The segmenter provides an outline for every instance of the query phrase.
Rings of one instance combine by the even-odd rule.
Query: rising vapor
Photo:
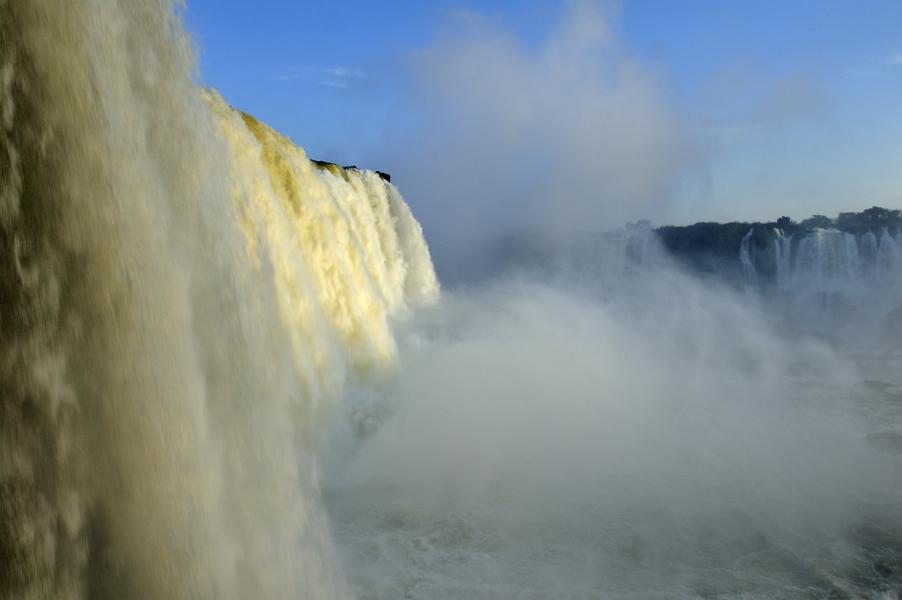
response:
[[[658,211],[697,164],[698,147],[680,124],[656,72],[622,47],[597,4],[572,2],[552,35],[533,48],[485,16],[467,13],[413,63],[418,100],[411,137],[394,152],[449,271],[464,282],[441,290],[422,228],[386,174],[311,160],[292,141],[198,85],[178,0],[0,0],[0,552],[0,596],[17,600],[460,598],[893,598],[902,590],[902,383],[898,377],[902,300],[902,213],[874,208],[847,233],[829,219],[741,226],[728,253],[729,268],[744,275],[740,284],[678,264],[649,227],[616,228],[622,219]],[[817,318],[852,302],[880,315],[844,312],[842,329]],[[694,230],[670,233],[692,251],[699,244]]]
[[[569,2],[550,35],[533,48],[496,20],[477,13],[459,12],[433,45],[413,57],[413,129],[400,137],[396,152],[385,158],[410,192],[441,267],[458,274],[465,256],[489,237],[535,227],[560,233],[600,228],[629,219],[670,216],[666,207],[685,176],[699,166],[699,147],[671,104],[657,71],[627,50],[617,38],[600,6],[590,1]]]

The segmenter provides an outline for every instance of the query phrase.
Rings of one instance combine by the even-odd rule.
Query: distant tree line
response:
[[[750,231],[749,249],[760,258],[756,262],[762,275],[766,278],[771,277],[774,262],[768,255],[774,252],[774,243],[779,231],[785,236],[794,236],[794,244],[806,234],[817,228],[827,229],[831,228],[859,235],[869,232],[879,236],[885,227],[893,235],[902,231],[902,210],[893,210],[875,206],[860,212],[841,212],[835,219],[822,215],[815,215],[798,223],[785,215],[772,222],[732,222],[728,223],[702,222],[686,226],[662,226],[653,230],[666,250],[697,271],[722,274],[727,271],[739,269],[737,257],[743,239]],[[648,228],[645,222],[628,225],[627,231]]]

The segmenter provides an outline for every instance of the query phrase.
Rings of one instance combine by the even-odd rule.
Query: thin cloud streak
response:
[[[361,70],[344,66],[334,66],[330,67],[300,67],[287,69],[283,72],[272,77],[273,81],[296,81],[300,80],[313,85],[345,89],[350,88],[353,81],[365,79],[367,74]]]

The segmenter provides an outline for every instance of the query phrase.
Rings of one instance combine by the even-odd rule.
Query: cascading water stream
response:
[[[884,281],[896,281],[899,277],[899,272],[902,267],[902,252],[895,238],[889,234],[888,230],[884,228],[880,235],[877,256],[877,275],[879,280]]]
[[[899,244],[900,234],[891,235],[887,228],[882,229],[878,237],[872,230],[859,235],[834,229],[817,229],[797,236],[787,235],[778,228],[774,229],[773,260],[776,286],[785,290],[830,292],[835,291],[852,292],[856,289],[864,293],[870,286],[891,285],[897,283],[902,265],[902,249]],[[748,284],[755,283],[761,260],[755,256],[751,249],[753,231],[743,237],[738,254],[738,259]]]
[[[774,229],[775,236],[774,245],[776,265],[776,269],[777,285],[782,288],[786,287],[791,271],[791,261],[792,235],[786,236],[781,229]]]
[[[603,235],[560,245],[560,268],[447,294],[440,307],[413,313],[438,299],[439,287],[422,231],[397,190],[375,173],[313,162],[288,139],[199,86],[176,0],[0,0],[0,521],[0,597],[18,600],[94,600],[558,597],[763,598],[860,597],[899,590],[902,534],[898,381],[860,387],[859,371],[823,343],[781,338],[751,299],[674,269],[644,226],[622,244]],[[891,286],[899,266],[900,236],[820,231],[776,240],[777,273],[786,291]],[[764,284],[769,246],[756,246],[754,228],[741,239],[740,261],[748,283]],[[724,255],[736,272],[735,237]]]
[[[21,599],[334,598],[350,594],[334,564],[328,527],[321,509],[316,451],[319,426],[348,376],[372,376],[391,368],[396,350],[388,319],[437,296],[438,287],[421,230],[396,190],[372,172],[319,170],[299,149],[264,126],[228,108],[215,94],[204,94],[193,79],[194,59],[180,22],[177,2],[15,0],[0,3],[0,293],[3,306],[0,334],[0,596]]]
[[[752,254],[751,242],[754,231],[754,227],[742,238],[739,253],[739,258],[741,265],[744,278],[747,285],[752,286],[756,285],[758,281],[757,274]]]
[[[771,300],[771,312],[776,316],[782,315],[791,327],[802,325],[802,329],[827,335],[848,334],[863,339],[871,339],[874,335],[891,336],[888,330],[896,328],[887,321],[894,321],[900,309],[902,254],[896,237],[884,226],[877,235],[873,229],[854,233],[837,229],[816,228],[786,236],[781,229],[773,229],[773,252],[756,253],[749,250],[752,244],[751,235],[743,237],[738,253],[738,262],[742,269],[746,286],[758,290]],[[752,277],[751,273],[773,273],[773,277]],[[770,294],[772,290],[780,291],[777,295]]]

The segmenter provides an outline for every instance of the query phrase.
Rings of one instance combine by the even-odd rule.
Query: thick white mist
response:
[[[463,10],[454,12],[434,42],[411,58],[411,93],[393,128],[396,142],[374,152],[376,159],[395,172],[423,224],[443,277],[465,278],[471,263],[482,259],[474,249],[499,234],[539,228],[568,234],[645,217],[667,221],[674,213],[671,197],[696,175],[701,161],[701,144],[669,96],[659,65],[645,60],[619,40],[609,9],[616,3],[576,0],[561,3],[545,38],[525,39],[498,16]]]
[[[352,408],[354,423],[366,422],[358,447],[343,452],[328,472],[327,492],[345,565],[365,597],[491,598],[498,597],[815,597],[826,594],[862,596],[880,587],[868,578],[880,562],[898,560],[902,519],[896,500],[902,490],[898,451],[873,442],[880,431],[898,431],[899,406],[860,387],[857,369],[815,339],[784,339],[743,297],[694,281],[668,266],[628,271],[609,257],[601,260],[602,278],[513,279],[450,294],[405,339],[398,378],[384,392],[384,401],[363,395]]]
[[[860,387],[858,367],[814,339],[780,336],[747,299],[694,281],[665,264],[631,265],[612,245],[582,258],[583,270],[556,278],[524,276],[455,292],[435,307],[439,288],[422,232],[397,190],[374,174],[313,163],[290,141],[195,85],[193,56],[174,1],[0,0],[0,519],[0,595],[25,600],[375,598],[857,596],[886,591],[901,557],[898,355],[887,354],[885,381]],[[605,40],[604,32],[576,21],[549,50],[549,65],[522,80],[538,89],[562,54],[577,53],[564,83],[579,83],[580,56]],[[650,97],[642,114],[667,125],[642,76],[617,59],[611,67],[629,83],[610,108]],[[591,81],[580,113],[589,114],[608,94]],[[667,150],[658,159],[665,174],[649,191],[668,188]],[[633,156],[660,138],[647,129]],[[630,176],[623,190],[646,183]]]

